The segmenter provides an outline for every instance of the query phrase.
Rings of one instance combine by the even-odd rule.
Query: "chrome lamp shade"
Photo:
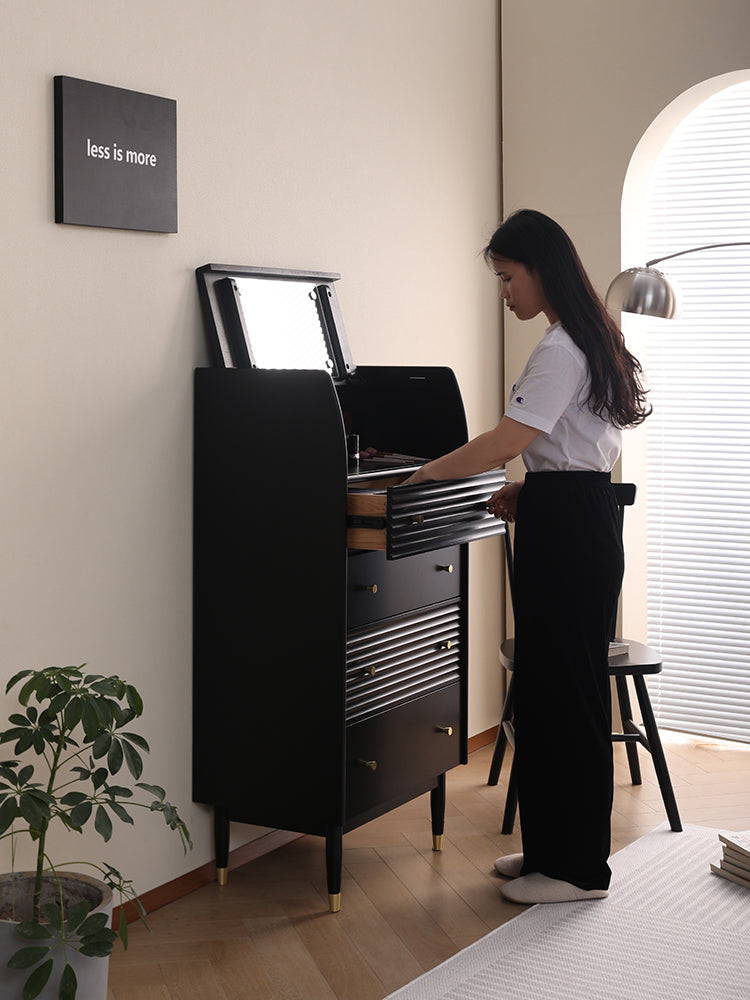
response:
[[[695,252],[739,246],[750,246],[750,241],[737,241],[725,243],[711,244],[680,251],[648,261],[645,267],[630,268],[617,275],[611,283],[605,297],[606,307],[613,312],[620,311],[670,319],[678,318],[680,312],[681,296],[679,289],[667,276],[653,266],[665,260]]]
[[[664,273],[653,267],[647,266],[627,269],[615,277],[611,283],[606,294],[606,305],[608,309],[670,319],[677,318],[680,312],[681,296],[679,290]]]

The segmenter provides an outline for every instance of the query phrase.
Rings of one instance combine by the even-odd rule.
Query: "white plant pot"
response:
[[[37,1000],[58,1000],[60,979],[66,959],[73,968],[77,979],[77,1000],[106,1000],[109,958],[95,958],[84,956],[69,947],[65,956],[59,939],[32,941],[23,938],[16,932],[16,924],[30,918],[34,878],[33,871],[0,875],[0,997],[4,1000],[21,1000],[23,986],[31,970],[7,969],[7,962],[21,947],[40,944],[52,944],[56,949],[54,970]],[[62,872],[57,874],[62,884],[67,906],[83,898],[91,903],[91,913],[106,913],[110,919],[113,907],[112,892],[106,884],[88,876],[72,872]],[[54,877],[47,875],[43,889],[43,902],[53,901],[53,889],[59,892]],[[18,920],[8,919],[4,916],[15,903]]]

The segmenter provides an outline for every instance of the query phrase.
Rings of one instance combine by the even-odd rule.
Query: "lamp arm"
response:
[[[663,261],[686,254],[709,249],[745,245],[750,245],[750,241],[739,241],[741,242],[721,243],[708,245],[681,251],[675,253],[651,260],[646,263],[646,267],[650,267]]]

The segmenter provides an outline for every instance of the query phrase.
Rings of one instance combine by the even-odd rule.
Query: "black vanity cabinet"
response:
[[[447,452],[467,440],[463,406],[453,372],[443,368],[355,367],[348,353],[332,286],[337,276],[206,265],[198,271],[199,287],[216,365],[195,372],[193,798],[214,807],[218,877],[226,875],[231,820],[325,837],[330,909],[340,907],[342,833],[430,790],[433,847],[442,847],[446,771],[467,759],[467,655],[468,541],[502,532],[504,525],[486,512],[486,500],[505,481],[502,471],[450,483],[399,485],[424,459]],[[323,335],[326,355],[319,368],[260,367],[253,355],[253,329],[267,322],[238,300],[237,278],[293,288],[293,339],[298,306],[311,309],[314,336]],[[389,452],[361,462],[349,456],[348,437]]]

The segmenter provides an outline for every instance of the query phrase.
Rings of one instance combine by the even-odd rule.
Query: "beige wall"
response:
[[[632,223],[633,199],[629,201],[625,230],[629,251],[621,263],[621,198],[631,158],[651,123],[674,104],[662,117],[662,127],[677,124],[673,114],[682,107],[684,114],[715,87],[703,87],[683,98],[705,80],[750,69],[750,6],[746,0],[631,0],[627,3],[599,0],[502,0],[503,192],[505,213],[524,206],[539,209],[556,218],[570,233],[598,290],[603,293],[621,267],[642,263],[627,224]],[[642,621],[644,504],[629,512],[628,567],[625,607],[633,609],[633,621]],[[544,331],[544,319],[521,325],[512,315],[506,322],[506,393],[528,354]],[[523,474],[520,461],[512,465],[513,476]]]
[[[341,271],[339,294],[353,352],[359,363],[436,364],[455,368],[475,433],[498,419],[500,356],[497,292],[477,254],[498,217],[497,6],[495,0],[220,0],[210,5],[198,0],[2,0],[1,177],[3,380],[0,452],[3,472],[0,571],[1,672],[6,678],[22,667],[87,661],[96,672],[119,673],[142,690],[148,712],[141,728],[153,747],[146,778],[164,784],[192,827],[197,849],[185,860],[176,841],[147,816],[135,836],[119,831],[106,857],[146,891],[212,858],[210,812],[190,803],[191,705],[191,381],[193,368],[206,362],[193,269],[209,261]],[[58,73],[177,99],[179,234],[161,235],[56,225],[53,220],[52,77]],[[496,539],[474,546],[472,578],[470,730],[479,733],[497,720],[500,544]],[[72,838],[70,857],[100,853],[98,838]],[[1,842],[0,871],[8,867],[8,842]],[[255,834],[240,828],[233,845]]]

